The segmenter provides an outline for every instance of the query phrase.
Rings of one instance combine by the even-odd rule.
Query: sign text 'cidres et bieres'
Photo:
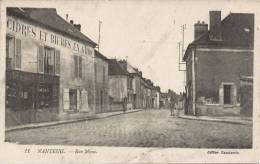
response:
[[[49,42],[49,43],[53,44],[67,48],[74,50],[74,51],[86,54],[91,54],[92,51],[85,45],[79,43],[63,37],[62,36],[47,32],[39,29],[33,26],[22,23],[17,21],[13,19],[7,18],[7,28],[12,31],[20,34],[26,37],[31,37],[29,38],[37,39],[41,41]]]

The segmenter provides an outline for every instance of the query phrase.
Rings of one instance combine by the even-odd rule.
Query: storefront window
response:
[[[41,108],[50,107],[52,102],[52,87],[49,85],[40,85],[38,90],[39,98],[39,107]]]

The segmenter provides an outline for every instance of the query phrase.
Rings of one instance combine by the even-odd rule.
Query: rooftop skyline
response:
[[[178,93],[184,90],[184,72],[178,72],[178,53],[177,42],[182,41],[181,25],[186,24],[184,39],[184,48],[192,41],[194,36],[194,24],[198,21],[204,21],[209,24],[209,10],[221,10],[221,16],[223,20],[230,12],[247,12],[252,13],[254,6],[250,5],[245,2],[237,3],[230,1],[213,2],[209,3],[205,1],[199,1],[195,3],[188,1],[139,1],[74,1],[66,2],[66,7],[63,1],[49,1],[48,4],[43,2],[42,7],[56,8],[59,15],[65,19],[67,13],[69,16],[68,20],[73,19],[75,24],[81,24],[81,32],[97,43],[98,43],[98,27],[99,21],[102,21],[101,26],[100,52],[109,58],[126,59],[132,66],[136,67],[143,72],[144,77],[152,80],[155,85],[160,85],[162,92],[171,89]],[[16,3],[22,6],[27,4],[25,7],[32,7],[40,4],[31,2],[28,6],[29,3]]]

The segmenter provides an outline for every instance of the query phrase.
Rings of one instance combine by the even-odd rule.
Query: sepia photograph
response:
[[[48,146],[73,146],[117,148],[123,147],[132,148],[161,148],[212,149],[206,154],[239,154],[238,150],[252,150],[254,146],[254,104],[255,68],[255,32],[259,27],[255,25],[256,11],[252,9],[255,3],[248,3],[248,7],[242,7],[244,1],[220,1],[219,5],[210,4],[209,1],[164,1],[146,0],[136,1],[132,0],[122,1],[60,1],[33,3],[7,3],[1,6],[2,45],[3,81],[2,89],[4,94],[3,100],[4,134],[4,144],[10,144],[16,146],[44,145],[44,149],[37,149],[37,153],[65,153],[63,149],[48,149]],[[32,151],[26,148],[25,153]],[[92,153],[90,149],[84,153]]]

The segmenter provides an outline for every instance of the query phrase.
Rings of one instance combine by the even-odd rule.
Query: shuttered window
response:
[[[80,56],[78,56],[78,58],[79,62],[78,60],[79,65],[78,70],[79,68],[79,76],[77,77],[82,78],[82,57]]]
[[[10,36],[7,35],[6,38],[6,67],[10,69],[13,68],[15,68],[15,41],[14,37]]]
[[[38,71],[39,73],[43,73],[44,69],[44,52],[43,54],[44,49],[43,46],[39,46],[38,49]]]
[[[74,61],[75,67],[74,72],[76,79],[78,76],[77,77],[78,73],[78,56],[75,55],[74,57]]]
[[[15,58],[15,68],[21,68],[21,54],[22,56],[21,51],[21,40],[20,39],[16,39],[15,44],[16,49]]]
[[[61,51],[57,50],[55,52],[55,74],[58,75],[60,74],[60,52]]]
[[[82,57],[80,56],[75,55],[74,57],[74,61],[75,65],[74,72],[76,78],[82,78]]]

